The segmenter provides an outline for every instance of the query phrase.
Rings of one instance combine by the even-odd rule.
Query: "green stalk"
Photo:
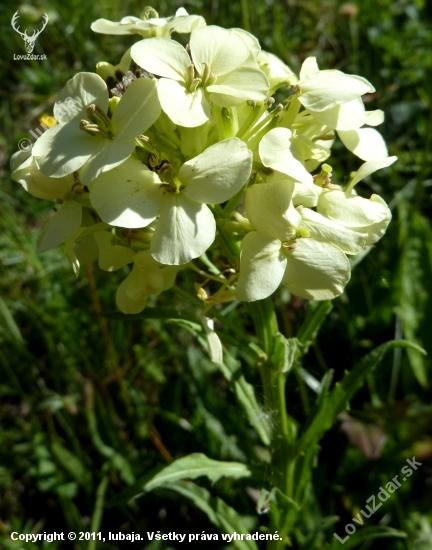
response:
[[[273,352],[275,345],[275,337],[278,332],[278,325],[272,300],[268,298],[248,304],[248,308],[253,320],[260,347],[264,350],[267,356],[266,360],[259,367],[264,393],[265,408],[268,414],[271,415],[272,429],[270,450],[272,458],[272,464],[270,480],[273,486],[278,488],[287,497],[292,498],[294,491],[293,487],[295,462],[290,458],[292,445],[295,434],[295,426],[293,421],[287,413],[285,394],[285,388],[286,374],[282,372],[282,368]],[[277,531],[282,539],[286,538],[289,526],[285,520],[287,516],[281,511],[277,518],[271,516],[271,532]],[[269,541],[268,550],[282,550],[286,545],[285,540]]]
[[[274,306],[270,297],[266,299],[248,303],[248,309],[252,317],[259,344],[265,355],[263,361],[259,364],[259,368],[263,389],[265,410],[269,416],[271,427],[271,438],[270,449],[272,460],[269,480],[273,487],[278,488],[287,498],[292,498],[294,494],[294,481],[295,461],[293,457],[293,446],[296,435],[296,426],[294,421],[287,413],[285,394],[286,373],[283,372],[283,366],[279,361],[279,354],[274,353],[276,341],[279,329]],[[286,546],[286,541],[291,523],[286,506],[276,514],[271,514],[271,522],[270,529],[273,533],[277,530],[282,539],[269,541],[268,550],[283,550]],[[219,227],[219,238],[225,254],[233,260],[238,257],[238,246],[233,239],[232,235],[224,231],[223,227]],[[218,221],[222,216],[222,209],[216,205],[212,209]]]
[[[249,12],[248,1],[246,0],[241,0],[242,16],[244,29],[250,32],[251,32],[251,28],[250,21]]]
[[[96,495],[96,499],[94,511],[91,522],[90,533],[97,533],[99,532],[103,516],[103,512],[105,501],[105,497],[109,482],[109,476],[105,475],[102,479],[97,489]],[[98,543],[98,539],[91,539],[88,546],[88,550],[96,550]]]

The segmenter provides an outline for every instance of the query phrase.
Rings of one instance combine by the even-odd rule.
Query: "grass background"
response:
[[[5,549],[50,548],[96,549],[94,543],[36,544],[11,543],[9,532],[100,531],[217,532],[204,515],[181,496],[159,491],[145,496],[134,505],[105,508],[102,493],[108,499],[156,465],[192,452],[204,452],[213,459],[258,461],[264,452],[239,410],[225,377],[209,360],[193,334],[162,319],[116,315],[115,290],[127,271],[109,274],[87,266],[76,281],[62,249],[36,255],[36,237],[53,206],[30,196],[11,180],[7,163],[19,140],[39,126],[38,116],[51,112],[56,95],[76,71],[92,71],[99,60],[117,63],[125,49],[139,38],[93,35],[90,22],[101,17],[117,20],[126,15],[138,15],[144,6],[135,1],[87,3],[81,0],[22,3],[7,1],[0,5],[1,90],[0,189],[0,547]],[[295,548],[323,548],[365,504],[367,498],[399,472],[406,458],[416,457],[424,464],[369,522],[385,524],[406,531],[407,539],[365,543],[361,549],[432,549],[432,453],[430,372],[432,347],[432,235],[431,230],[432,140],[432,4],[426,0],[364,0],[347,4],[336,0],[236,1],[216,0],[185,3],[188,12],[205,15],[208,24],[245,28],[258,36],[264,49],[276,53],[297,72],[305,56],[316,55],[321,68],[335,68],[367,77],[378,90],[368,98],[367,109],[384,108],[387,122],[381,127],[391,154],[400,157],[396,165],[358,185],[360,194],[380,193],[390,204],[394,218],[384,239],[357,265],[344,295],[334,301],[332,311],[301,366],[318,380],[331,367],[338,377],[375,346],[390,339],[404,337],[425,347],[430,356],[398,350],[389,355],[352,402],[351,415],[364,423],[362,434],[370,441],[373,429],[387,434],[379,459],[369,459],[335,426],[321,442],[322,449],[313,477],[315,496],[296,536]],[[267,516],[257,516],[246,483],[222,481],[210,489],[258,525],[267,525]],[[10,18],[18,8],[23,28],[36,28],[44,11],[51,20],[37,41],[34,53],[47,55],[47,61],[16,61],[12,55],[25,53],[22,40],[10,27]],[[152,300],[151,305],[195,315],[196,303],[190,274],[179,274],[178,288]],[[286,336],[294,336],[308,308],[304,301],[280,293],[274,298],[279,320]],[[290,413],[304,426],[313,410],[314,396],[301,378],[290,377],[287,390]],[[336,143],[331,161],[335,168],[335,181],[343,183],[360,162]],[[242,323],[252,335],[252,323],[244,306],[219,311],[218,332],[229,333],[231,325]],[[234,348],[234,355],[262,398],[257,372],[243,350]],[[163,15],[171,15],[180,4],[170,1],[153,5]],[[314,547],[302,535],[315,529],[320,534]],[[336,514],[342,518],[335,529],[327,526],[325,518]],[[146,549],[168,548],[152,542]],[[100,549],[122,546],[99,544]]]

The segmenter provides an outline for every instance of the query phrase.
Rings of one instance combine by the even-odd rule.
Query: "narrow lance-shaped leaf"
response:
[[[297,453],[306,452],[308,448],[318,442],[327,430],[330,429],[337,415],[344,410],[350,400],[363,384],[367,377],[381,361],[388,350],[397,347],[411,348],[423,353],[425,352],[416,345],[406,341],[392,341],[381,345],[374,350],[361,360],[350,372],[346,373],[342,380],[338,383],[327,399],[323,398],[321,408],[301,437],[297,445]]]
[[[228,462],[212,460],[202,453],[194,453],[179,459],[164,467],[157,467],[153,469],[130,487],[112,500],[109,506],[113,506],[122,502],[128,501],[154,489],[158,487],[184,479],[195,479],[202,476],[207,477],[210,481],[215,482],[222,477],[226,477],[234,479],[246,478],[251,476],[251,472],[248,467],[244,464],[236,462]]]
[[[347,539],[342,546],[340,541],[335,537],[330,549],[331,550],[340,550],[341,547],[345,550],[350,550],[355,548],[359,548],[360,544],[365,541],[370,541],[379,538],[405,538],[408,536],[403,532],[386,526],[380,525],[381,526],[365,527],[348,537],[345,533],[345,531],[339,536],[342,540]]]
[[[253,386],[246,380],[241,372],[241,368],[238,362],[226,353],[226,359],[225,363],[220,364],[221,371],[233,387],[235,394],[247,417],[249,422],[255,429],[264,445],[270,445],[270,426],[266,418],[263,414],[258,404]]]
[[[212,495],[209,491],[190,482],[182,482],[172,483],[163,487],[176,492],[192,500],[197,507],[206,514],[209,520],[222,531],[230,535],[234,533],[247,535],[248,529],[245,521],[234,509],[229,506],[221,499]],[[259,550],[254,540],[235,540],[234,545],[237,550]]]
[[[430,338],[430,325],[427,321],[432,311],[432,298],[428,289],[432,275],[432,241],[429,224],[418,212],[411,212],[410,217],[409,227],[400,258],[399,269],[399,291],[398,295],[400,312],[404,337],[409,340],[425,346],[427,351],[431,353]],[[427,368],[424,357],[412,350],[408,350],[408,359],[418,383],[423,387],[428,387]]]

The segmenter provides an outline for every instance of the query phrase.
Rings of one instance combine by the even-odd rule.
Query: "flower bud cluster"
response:
[[[262,51],[256,38],[244,30],[207,26],[203,18],[179,9],[174,17],[162,18],[150,7],[138,18],[128,17],[117,23],[100,19],[91,26],[95,32],[110,34],[137,34],[142,35],[116,66],[100,61],[94,73],[77,73],[65,86],[53,110],[57,124],[40,136],[31,152],[17,152],[12,159],[13,178],[35,197],[53,200],[60,206],[39,235],[39,252],[64,244],[77,275],[81,264],[97,261],[102,270],[113,271],[132,265],[128,277],[118,286],[117,305],[124,313],[138,313],[145,307],[148,296],[172,288],[179,270],[189,268],[203,275],[204,271],[193,262],[198,259],[209,267],[208,252],[215,261],[206,280],[216,281],[223,286],[211,297],[198,285],[197,296],[208,304],[235,299],[251,301],[268,297],[283,283],[293,295],[316,300],[331,299],[342,293],[351,275],[348,256],[358,254],[381,239],[392,216],[386,204],[377,194],[365,199],[357,194],[354,185],[377,170],[391,165],[397,158],[388,156],[385,142],[374,127],[383,122],[383,111],[366,111],[361,97],[375,90],[366,79],[334,70],[320,70],[314,57],[306,58],[298,77],[278,57]],[[336,138],[363,162],[342,187],[331,181],[331,151]],[[186,48],[172,38],[173,31],[190,36]],[[67,113],[59,107],[64,99],[73,97],[73,109]],[[273,95],[284,88],[286,100],[276,105]]]

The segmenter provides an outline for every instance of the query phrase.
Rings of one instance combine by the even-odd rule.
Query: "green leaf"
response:
[[[303,503],[307,489],[312,478],[312,470],[320,450],[320,445],[316,444],[310,446],[306,452],[297,459],[295,473],[296,484],[294,497],[296,502]]]
[[[281,490],[275,487],[270,491],[268,498],[268,502],[270,509],[273,522],[276,525],[281,525],[281,522],[276,519],[282,516],[284,517],[283,523],[285,531],[286,529],[293,524],[300,510],[300,507],[297,502],[283,494]]]
[[[331,383],[332,383],[334,372],[333,370],[329,370],[323,377],[320,384],[317,400],[317,409],[322,409],[325,402],[329,395]]]
[[[274,343],[274,349],[272,354],[271,361],[274,364],[280,365],[280,372],[286,373],[290,371],[296,359],[300,354],[299,343],[297,338],[286,339],[279,331],[275,336]]]
[[[239,403],[242,407],[250,423],[255,429],[264,445],[270,445],[270,427],[262,413],[257,400],[253,386],[246,380],[242,372],[241,364],[237,361],[224,349],[225,362],[219,363],[215,363],[229,383],[231,389],[235,394]],[[207,341],[204,336],[204,328],[200,324],[184,319],[168,319],[168,322],[174,323],[186,329],[196,337],[203,348],[208,351]]]
[[[0,296],[0,319],[3,318],[3,321],[6,327],[9,331],[11,335],[19,345],[24,345],[24,340],[20,330],[14,319],[14,318],[10,310],[7,306],[3,299]]]
[[[136,319],[158,319],[178,321],[184,321],[187,323],[191,323],[201,329],[201,328],[194,318],[183,314],[172,308],[159,308],[156,307],[152,308],[147,308],[142,312],[138,314],[130,314],[126,315],[118,312],[113,312],[105,313],[104,316],[114,319],[119,319],[125,321],[136,321]]]
[[[260,346],[267,355],[270,355],[274,348],[274,337],[278,332],[278,326],[274,308],[271,298],[267,298],[265,299],[247,303],[247,308],[253,320],[255,329],[257,334]]]
[[[178,325],[192,333],[195,336],[199,336],[204,334],[204,330],[202,326],[194,320],[190,319],[182,318],[167,318],[166,322],[172,324]]]
[[[257,505],[257,511],[260,515],[266,512],[270,512],[270,525],[267,527],[261,527],[265,532],[274,534],[277,531],[282,540],[288,541],[288,534],[293,524],[295,523],[301,508],[297,502],[287,496],[277,487],[273,487],[270,492],[262,488]]]
[[[96,498],[93,515],[91,521],[90,532],[95,533],[99,531],[102,522],[105,499],[105,497],[109,482],[110,478],[106,474],[102,479],[97,489],[96,494]],[[87,550],[96,550],[97,546],[97,538],[90,540]]]
[[[61,445],[58,441],[54,441],[51,446],[51,450],[54,457],[61,467],[65,470],[81,485],[85,485],[89,483],[91,479],[90,472],[85,468],[80,459],[66,448]]]
[[[378,347],[362,359],[351,371],[346,373],[341,381],[337,383],[333,391],[329,395],[324,393],[320,399],[320,406],[311,423],[301,437],[296,447],[296,452],[301,453],[305,452],[313,445],[317,443],[326,431],[330,429],[337,415],[344,410],[350,400],[363,384],[367,377],[381,361],[388,350],[398,347],[410,348],[422,353],[426,353],[416,345],[406,341],[401,341],[388,342]]]
[[[265,416],[264,416],[256,398],[254,387],[244,378],[240,364],[226,352],[224,363],[218,365],[221,371],[230,384],[236,396],[239,403],[242,407],[247,417],[249,422],[256,430],[263,444],[267,446],[270,445],[271,437],[271,428]]]
[[[343,550],[348,550],[356,548],[360,544],[365,541],[381,538],[407,538],[406,533],[386,526],[374,526],[372,527],[365,527],[351,535],[342,546],[341,542],[337,539],[335,537],[329,550],[339,550],[343,547]],[[346,533],[340,534],[336,532],[340,539],[344,540],[347,536]]]
[[[228,462],[212,460],[202,453],[194,453],[176,460],[167,466],[154,468],[122,493],[110,501],[109,505],[111,506],[128,501],[156,488],[169,483],[174,483],[183,479],[195,479],[203,476],[207,477],[210,481],[215,482],[223,477],[235,479],[246,478],[250,477],[252,473],[246,465],[238,462]]]
[[[245,520],[234,509],[229,506],[221,499],[212,495],[205,489],[198,486],[191,482],[183,482],[171,483],[163,487],[165,488],[174,491],[192,500],[197,507],[206,514],[209,520],[222,531],[229,534],[237,533],[240,534],[247,534],[248,530]],[[252,540],[232,540],[231,544],[239,550],[258,550],[256,543]]]
[[[399,310],[402,323],[403,333],[406,339],[426,347],[430,346],[429,334],[430,330],[428,320],[432,314],[432,298],[429,289],[432,276],[432,244],[431,229],[428,222],[418,213],[413,211],[410,220],[409,232],[404,245],[400,263],[399,282],[400,286],[399,293]],[[413,350],[407,350],[409,361],[415,376],[420,385],[424,387],[428,387],[427,370],[424,358]]]

